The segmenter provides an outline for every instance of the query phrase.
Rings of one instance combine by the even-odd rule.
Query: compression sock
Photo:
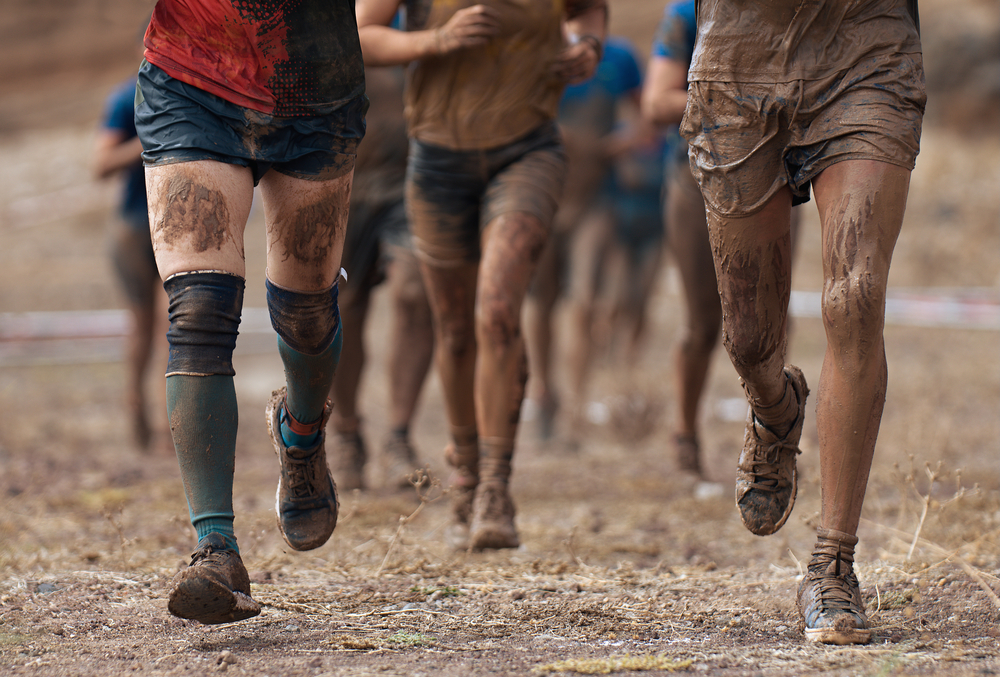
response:
[[[234,516],[232,497],[238,415],[237,400],[232,376],[224,375],[196,376],[173,374],[166,378],[167,409],[176,452],[189,508],[190,519],[200,541],[210,532],[220,533],[231,548],[239,552],[233,526]]]
[[[321,421],[339,360],[342,346],[342,332],[339,324],[333,341],[328,348],[318,355],[310,355],[293,349],[279,335],[278,340],[279,353],[284,366],[287,388],[287,393],[285,405],[288,409],[287,413],[298,422],[307,426]],[[317,426],[316,430],[303,435],[292,430],[289,426],[286,418],[282,417],[280,431],[285,445],[308,449],[316,443],[322,431]]]

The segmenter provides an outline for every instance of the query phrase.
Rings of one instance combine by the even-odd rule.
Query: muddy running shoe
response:
[[[330,412],[330,406],[326,407],[319,430],[319,439],[315,445],[307,449],[286,446],[281,436],[279,415],[283,415],[286,388],[273,392],[266,409],[266,418],[271,439],[280,462],[281,469],[276,495],[276,511],[279,530],[290,547],[300,551],[314,549],[326,543],[336,526],[339,505],[335,485],[327,465],[325,449],[325,424]]]
[[[381,460],[383,485],[388,488],[404,490],[412,488],[415,482],[418,482],[427,477],[426,471],[418,466],[415,452],[407,437],[393,433],[388,439],[382,451]]]
[[[844,645],[869,643],[872,634],[861,595],[858,580],[853,570],[854,546],[857,542],[857,537],[842,533],[822,529],[805,576],[798,589],[798,606],[805,623],[805,635],[807,640],[820,643]]]
[[[197,550],[192,554],[191,563],[174,578],[168,601],[168,611],[179,618],[196,620],[204,624],[218,624],[234,622],[254,617],[260,613],[260,606],[251,598],[249,577],[238,552],[228,548],[223,536],[214,532],[209,534],[201,541]]]
[[[367,452],[364,440],[358,431],[342,432],[335,432],[332,456],[333,472],[338,488],[342,491],[348,491],[365,488],[363,471],[367,460]]]
[[[674,438],[674,446],[675,456],[679,470],[686,473],[690,473],[700,479],[704,477],[700,461],[700,445],[695,435],[677,434]]]
[[[799,368],[789,365],[784,370],[798,404],[794,411],[796,416],[787,434],[780,437],[758,420],[751,407],[748,413],[743,449],[739,459],[736,482],[736,501],[744,524],[752,533],[763,536],[773,534],[785,523],[794,505],[797,491],[796,457],[800,452],[798,445],[803,427],[806,399],[809,393],[804,376]]]
[[[475,490],[470,527],[470,547],[477,550],[486,549],[517,548],[520,543],[514,524],[515,510],[506,482],[494,481],[482,481]]]

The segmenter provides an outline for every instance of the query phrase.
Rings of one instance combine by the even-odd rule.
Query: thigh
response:
[[[512,212],[499,216],[489,223],[483,233],[483,255],[479,273],[477,303],[479,313],[488,323],[503,318],[515,324],[519,321],[520,308],[549,235],[550,224],[543,223],[535,215],[522,212]]]
[[[718,315],[720,306],[714,261],[711,250],[704,201],[686,164],[677,167],[668,185],[665,208],[666,216],[667,241],[673,259],[681,276],[688,313],[695,316],[706,314]]]
[[[249,168],[210,160],[202,160],[158,165],[146,167],[146,185],[149,207],[149,220],[154,252],[160,275],[165,279],[177,273],[204,270],[224,271],[245,278],[244,231],[253,197],[253,178]]]
[[[513,143],[503,149],[490,153],[490,163],[500,167],[490,179],[483,197],[481,219],[483,226],[494,222],[499,217],[512,213],[530,214],[547,229],[551,229],[563,190],[566,167],[566,158],[555,129],[543,128],[523,141]]]
[[[763,209],[782,188],[790,183],[783,161],[784,152],[790,136],[787,126],[788,115],[794,107],[795,90],[788,84],[771,85],[751,83],[692,82],[689,91],[688,105],[680,129],[689,144],[690,165],[708,206],[722,216],[741,217],[753,214]]]
[[[260,184],[263,201],[267,241],[267,275],[271,282],[287,289],[299,291],[317,291],[327,289],[336,281],[339,270],[346,231],[353,171],[329,180],[308,180],[277,172],[269,172],[262,177]]]

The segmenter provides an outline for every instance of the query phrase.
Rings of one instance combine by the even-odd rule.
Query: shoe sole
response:
[[[851,629],[821,628],[811,629],[807,628],[804,633],[807,641],[818,643],[839,645],[866,644],[871,641],[872,631],[868,629]]]
[[[201,578],[192,578],[181,582],[171,593],[168,603],[168,610],[172,615],[189,620],[196,620],[204,624],[211,625],[241,621],[258,615],[262,609],[250,596],[238,591],[233,591],[214,581]]]
[[[476,526],[471,530],[470,541],[470,547],[475,550],[518,548],[520,543],[516,533],[511,533],[511,526],[501,523],[487,523]]]

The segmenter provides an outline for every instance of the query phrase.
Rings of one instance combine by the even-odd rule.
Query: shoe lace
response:
[[[821,611],[830,610],[846,611],[856,614],[860,612],[857,604],[856,593],[858,585],[851,561],[842,558],[839,547],[835,553],[822,552],[816,555],[809,566],[809,579],[815,583],[817,606]]]
[[[191,565],[201,562],[222,565],[227,555],[227,550],[224,548],[217,548],[210,543],[203,546],[194,552],[191,557]]]
[[[752,487],[759,490],[775,492],[791,483],[788,476],[789,465],[787,459],[802,453],[797,445],[787,442],[784,437],[768,444],[759,443],[754,446],[754,451],[747,472],[755,477],[755,482],[751,483]],[[755,419],[754,425],[764,425]]]
[[[319,495],[313,479],[315,464],[315,453],[303,458],[298,458],[286,453],[284,457],[283,469],[287,480],[287,486],[292,495],[297,498],[306,498]]]

